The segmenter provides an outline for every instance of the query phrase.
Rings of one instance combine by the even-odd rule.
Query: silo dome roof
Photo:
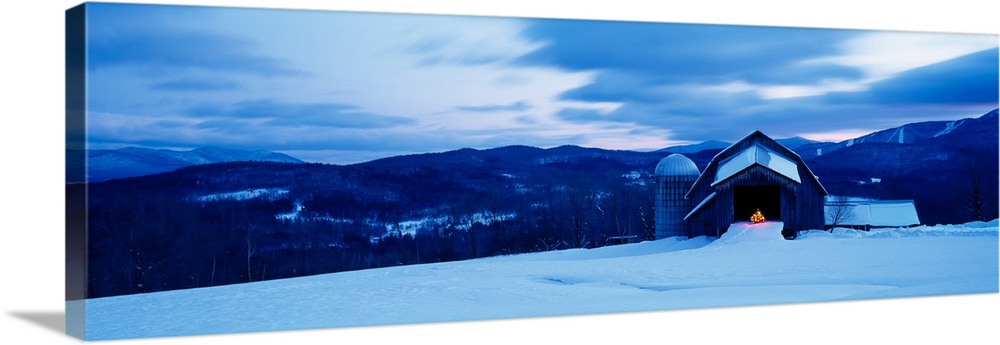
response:
[[[675,153],[663,158],[657,165],[654,172],[654,176],[673,176],[700,175],[698,168],[692,160],[683,155]]]

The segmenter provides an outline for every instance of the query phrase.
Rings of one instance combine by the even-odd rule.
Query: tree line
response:
[[[400,265],[441,262],[559,249],[601,247],[621,238],[653,239],[653,190],[648,179],[626,178],[610,171],[605,179],[569,174],[536,179],[484,172],[425,168],[390,172],[319,165],[311,166],[263,163],[237,163],[180,170],[172,173],[91,184],[88,209],[89,245],[88,298],[213,286]],[[411,231],[399,231],[407,221],[429,220]],[[283,193],[267,193],[281,186]]]

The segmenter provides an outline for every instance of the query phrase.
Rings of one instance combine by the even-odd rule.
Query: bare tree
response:
[[[984,183],[986,172],[985,166],[983,162],[978,160],[970,160],[966,162],[966,168],[969,183],[966,189],[968,197],[967,205],[967,209],[972,220],[980,221],[985,220],[985,216]]]
[[[826,217],[830,222],[831,230],[839,225],[855,220],[854,206],[846,196],[834,196],[825,206]]]
[[[249,233],[246,236],[247,252],[246,256],[247,268],[247,281],[249,282],[253,280],[252,278],[251,259],[252,255],[255,254],[256,248],[256,244]]]

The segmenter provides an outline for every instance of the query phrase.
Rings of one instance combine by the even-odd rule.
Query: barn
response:
[[[824,197],[828,194],[816,177],[797,154],[759,131],[755,131],[718,153],[708,164],[683,196],[692,207],[682,218],[684,227],[689,237],[704,236],[720,237],[733,223],[748,221],[758,211],[767,221],[783,221],[785,238],[794,238],[798,230],[820,229],[825,225]]]

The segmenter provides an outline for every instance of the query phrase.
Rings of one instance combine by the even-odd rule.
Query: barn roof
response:
[[[798,183],[802,183],[798,173],[798,165],[790,159],[758,144],[750,147],[731,157],[726,161],[719,164],[713,185],[720,183],[726,180],[740,172],[754,165],[760,165],[788,178]]]
[[[685,197],[690,198],[695,190],[711,172],[716,172],[716,177],[711,183],[712,187],[755,164],[761,165],[795,181],[801,183],[803,177],[808,180],[812,180],[824,195],[829,194],[799,155],[756,129],[743,138],[716,154],[686,194]],[[765,152],[755,151],[748,149],[733,154],[744,142],[755,140],[759,142],[751,146],[763,148]],[[806,175],[801,177],[798,173],[798,166],[802,167]],[[733,163],[723,170],[722,168],[726,163]],[[742,155],[742,161],[735,160]],[[768,157],[757,157],[764,154]],[[776,160],[770,158],[773,157],[780,157]],[[766,146],[759,143],[767,142]],[[721,174],[724,178],[718,179]],[[795,179],[788,175],[794,175]],[[744,162],[749,162],[744,166]],[[794,170],[794,174],[790,172]]]

